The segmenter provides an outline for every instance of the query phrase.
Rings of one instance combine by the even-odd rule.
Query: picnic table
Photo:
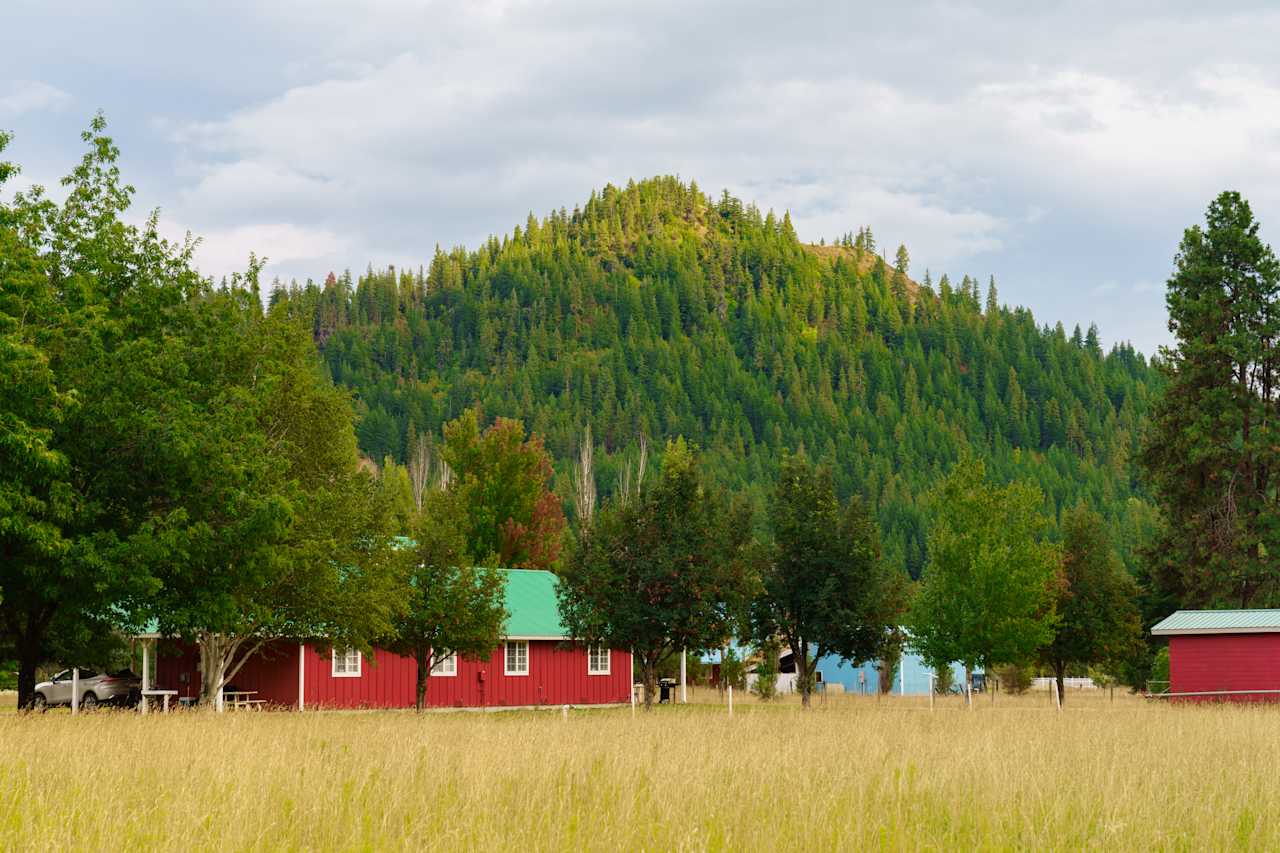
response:
[[[253,698],[257,695],[258,691],[223,691],[223,697],[227,710],[256,710],[266,704],[266,700]]]
[[[162,712],[166,714],[169,710],[170,698],[178,695],[178,691],[173,689],[145,689],[140,691],[141,699],[141,712],[145,714],[147,711],[148,700],[152,697],[162,697]]]

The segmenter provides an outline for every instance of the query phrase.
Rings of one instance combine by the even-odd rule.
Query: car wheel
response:
[[[47,709],[47,701],[44,695],[40,693],[36,693],[33,700],[32,707],[33,712],[44,713]]]
[[[82,699],[80,706],[81,710],[88,712],[94,711],[98,705],[98,700],[95,694],[91,693],[86,693]]]

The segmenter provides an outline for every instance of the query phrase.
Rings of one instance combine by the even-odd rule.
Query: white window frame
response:
[[[458,661],[456,653],[451,653],[438,661],[434,661],[430,672],[430,676],[435,677],[456,677],[458,669],[457,665]]]
[[[602,644],[594,646],[588,646],[587,651],[587,659],[588,665],[587,672],[589,676],[605,676],[610,675],[611,661],[611,649],[607,646]],[[602,669],[595,666],[596,658],[603,653],[603,657],[604,665]]]
[[[339,672],[339,649],[335,647],[331,652],[331,677],[338,678],[360,678],[362,673],[363,654],[357,649],[349,648],[342,650],[343,669]],[[355,658],[355,672],[348,671],[347,667],[354,652]]]
[[[530,650],[529,640],[509,640],[504,643],[504,675],[509,676],[528,676],[530,672],[530,662],[529,658]],[[518,647],[522,646],[524,651],[523,658],[524,666],[523,670],[513,670],[511,667],[511,652],[513,646]]]

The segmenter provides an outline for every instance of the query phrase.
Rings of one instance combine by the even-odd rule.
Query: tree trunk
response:
[[[428,685],[428,681],[431,665],[431,655],[428,649],[420,646],[415,651],[415,656],[417,667],[415,693],[415,709],[419,714],[425,710]]]
[[[1055,676],[1058,692],[1058,698],[1060,703],[1065,703],[1065,662],[1055,662],[1054,666]]]
[[[23,710],[29,710],[33,707],[35,695],[36,671],[40,662],[37,655],[31,653],[25,646],[20,654],[17,686],[18,690],[18,709]]]
[[[38,667],[44,662],[43,645],[46,630],[54,611],[50,606],[42,610],[25,612],[25,621],[16,613],[6,614],[4,633],[13,638],[18,658],[18,709],[30,710],[34,703]]]
[[[651,710],[657,689],[656,668],[656,664],[650,661],[646,658],[642,658],[641,662],[642,674],[642,679],[644,687],[644,708],[647,712]]]
[[[795,662],[797,677],[797,686],[801,694],[802,709],[807,709],[811,707],[812,676],[806,648],[802,642],[799,652],[793,647],[793,658]]]
[[[201,685],[200,704],[212,703],[217,711],[222,711],[218,698],[220,693],[250,657],[255,654],[265,641],[260,639],[250,640],[253,644],[233,666],[237,652],[249,638],[202,632],[196,637],[200,653]]]
[[[225,637],[208,633],[200,633],[197,640],[200,656],[201,689],[199,699],[199,704],[206,707],[211,706],[216,710],[222,710],[217,701],[220,692],[226,684],[227,644]]]

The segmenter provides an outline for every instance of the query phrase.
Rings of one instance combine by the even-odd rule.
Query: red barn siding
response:
[[[274,704],[295,705],[297,697],[297,679],[298,643],[278,641],[267,644],[230,679],[230,685],[239,690],[257,691],[258,697]],[[178,690],[180,697],[197,697],[200,691],[199,654],[196,646],[169,642],[160,644],[157,659],[157,686]]]
[[[1170,690],[1174,693],[1241,690],[1280,690],[1280,633],[1249,633],[1245,634],[1180,635],[1169,637],[1170,677]],[[1280,702],[1280,694],[1255,694],[1226,697],[1185,697],[1189,699]]]
[[[529,641],[529,674],[520,676],[504,675],[504,646],[500,646],[490,659],[482,661],[460,659],[455,676],[430,676],[428,684],[427,704],[437,707],[511,707],[515,706],[615,704],[629,702],[632,680],[632,664],[629,652],[612,650],[609,675],[588,675],[587,650],[553,641]],[[305,703],[307,708],[412,708],[415,699],[416,663],[411,659],[377,649],[373,660],[363,659],[360,677],[333,677],[331,651],[305,647]],[[282,641],[270,644],[248,661],[231,681],[238,689],[259,691],[256,697],[275,705],[297,705],[299,644]],[[199,695],[198,653],[194,647],[168,643],[157,660],[157,686],[179,690],[182,697]]]

